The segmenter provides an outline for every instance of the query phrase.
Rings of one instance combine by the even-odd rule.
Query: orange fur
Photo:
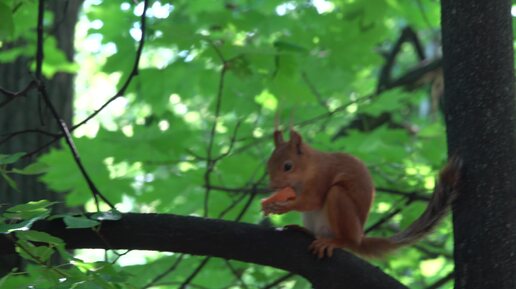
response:
[[[399,247],[416,241],[431,231],[446,214],[456,194],[455,187],[461,162],[457,159],[452,159],[442,171],[433,195],[425,212],[411,225],[405,230],[389,238],[373,238],[364,236],[363,228],[374,197],[374,185],[370,174],[363,162],[351,155],[342,153],[326,153],[315,150],[303,142],[301,136],[292,129],[289,142],[284,141],[281,132],[276,130],[274,134],[275,149],[268,162],[268,170],[271,188],[277,190],[287,187],[293,188],[297,197],[293,200],[277,202],[268,207],[267,213],[282,214],[293,210],[303,212],[304,226],[315,235],[316,239],[310,246],[310,250],[321,258],[332,255],[335,248],[345,248],[365,257],[379,257]]]

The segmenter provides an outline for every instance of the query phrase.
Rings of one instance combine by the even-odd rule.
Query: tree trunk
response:
[[[511,15],[511,0],[442,0],[442,24],[445,90],[445,106],[449,155],[457,154],[463,159],[464,165],[460,187],[460,195],[455,205],[453,219],[455,243],[455,287],[468,289],[483,288],[512,289],[516,288],[516,127],[512,20]]]
[[[38,129],[54,133],[59,133],[57,124],[53,119],[34,89],[25,97],[19,97],[1,109],[0,117],[0,130],[2,134],[31,129]],[[75,26],[82,1],[75,0],[71,1],[48,1],[48,9],[54,13],[54,26],[44,32],[55,36],[59,47],[65,54],[68,60],[73,61],[74,51],[74,36]],[[45,198],[53,200],[62,198],[49,190],[34,176],[27,176],[11,175],[17,184],[19,192],[15,191],[6,183],[4,179],[0,179],[0,201],[2,210],[12,205]],[[72,117],[73,75],[66,73],[57,73],[53,78],[47,81],[47,88],[52,101],[61,117],[70,125]],[[20,57],[15,61],[0,65],[0,86],[11,91],[18,91],[27,85],[33,78],[30,71],[31,59],[27,57]],[[26,133],[15,137],[0,146],[0,153],[30,152],[47,143],[51,138],[42,134],[32,133]],[[1,259],[0,260],[0,277],[14,267],[19,267],[21,263],[19,258]],[[24,39],[15,43],[6,43],[3,49],[8,49],[18,45],[23,45]],[[27,159],[16,164],[17,167],[22,167],[34,161],[34,159]]]

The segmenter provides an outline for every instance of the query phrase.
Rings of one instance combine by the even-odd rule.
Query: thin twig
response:
[[[141,39],[140,39],[132,69],[128,77],[118,92],[113,96],[105,103],[98,109],[93,112],[93,113],[77,124],[72,127],[72,131],[81,126],[93,118],[112,102],[119,97],[124,95],[133,78],[139,74],[139,64],[145,42],[146,32],[146,16],[148,5],[148,0],[143,0],[143,11],[140,20]]]
[[[108,259],[108,250],[111,250],[117,257],[110,263],[115,264],[118,260],[118,259],[132,251],[133,250],[127,250],[123,253],[119,253],[115,250],[111,244],[100,232],[103,224],[101,221],[98,226],[91,228],[92,230],[106,246],[107,248],[109,248],[104,250],[104,256],[106,263]]]
[[[183,284],[180,282],[163,282],[161,283],[156,283],[155,285],[160,287],[172,285],[174,287],[163,287],[166,288],[177,288],[177,285]],[[210,289],[210,288],[196,284],[192,283],[191,282],[188,286],[192,288],[203,289]]]
[[[256,184],[253,184],[253,190],[248,200],[242,209],[239,214],[235,219],[236,222],[239,222],[243,217],[245,213],[246,213],[256,196],[257,195]],[[260,180],[257,181],[260,182]]]
[[[429,202],[430,200],[430,196],[427,196],[420,192],[415,191],[411,192],[405,192],[393,189],[380,187],[381,188],[376,188],[376,190],[382,192],[390,194],[397,195],[413,199],[413,200]]]
[[[115,259],[114,259],[109,263],[114,264],[120,259],[120,258],[126,255],[131,252],[133,251],[131,250],[126,250],[126,251],[122,253],[118,253],[116,250],[112,250],[112,252],[116,255]]]
[[[379,94],[387,89],[392,88],[394,81],[392,81],[392,71],[396,61],[396,56],[400,53],[402,46],[405,42],[411,43],[418,57],[420,62],[426,59],[425,53],[419,39],[417,35],[411,27],[407,26],[402,31],[400,36],[386,57],[385,63],[381,69],[378,80],[376,93]]]
[[[238,120],[233,131],[233,133],[230,140],[230,144],[227,150],[223,153],[217,157],[213,158],[214,162],[218,161],[224,158],[229,155],[232,151],[236,142],[237,138],[236,139],[238,131],[242,123],[242,120]]]
[[[304,81],[312,93],[316,98],[319,104],[328,111],[331,111],[330,107],[328,105],[313,83],[311,81],[306,73],[307,72],[302,72],[301,75]]]
[[[397,209],[391,211],[390,213],[385,215],[375,223],[366,229],[364,232],[366,234],[376,229],[393,218],[396,215],[401,212],[402,209],[401,208],[397,208]]]
[[[93,182],[80,159],[79,154],[76,148],[69,130],[64,120],[59,115],[55,107],[52,103],[48,95],[42,75],[42,66],[44,54],[43,47],[43,27],[44,5],[44,0],[39,0],[37,26],[37,39],[36,62],[36,81],[38,85],[38,90],[48,108],[49,108],[61,131],[72,153],[72,155],[75,161],[87,183],[93,195],[98,210],[100,210],[98,199],[99,197],[114,210],[114,205],[102,195]]]
[[[111,103],[119,97],[124,95],[128,87],[132,81],[134,77],[138,75],[139,64],[141,56],[145,42],[146,30],[146,16],[148,5],[148,0],[144,0],[144,5],[142,14],[140,20],[141,34],[141,38],[139,42],[135,57],[134,63],[131,71],[128,77],[118,92],[110,98],[101,106],[91,114],[81,121],[70,128],[71,133],[72,132],[86,123],[97,115]],[[66,135],[62,134],[31,152],[27,153],[24,157],[27,158],[42,151],[46,148],[54,143],[61,138]]]
[[[102,199],[111,209],[115,209],[115,207],[98,189],[89,175],[81,160],[77,149],[74,143],[70,132],[64,120],[60,118],[60,117],[56,109],[50,100],[45,87],[41,81],[39,88],[40,93],[44,100],[47,106],[49,107],[52,114],[59,126],[65,136],[65,140],[72,153],[72,155],[81,173],[85,179],[89,188],[93,195],[98,212],[100,209],[98,198]]]
[[[217,161],[212,157],[213,153],[213,146],[215,137],[216,129],[220,115],[221,104],[222,100],[224,85],[224,81],[226,73],[228,66],[226,61],[222,54],[215,44],[211,42],[210,43],[222,62],[222,67],[220,73],[217,95],[216,96],[215,105],[214,120],[210,131],[209,138],[206,155],[206,170],[204,176],[205,189],[204,204],[204,209],[203,216],[206,217],[209,215],[209,200],[211,189],[210,190],[211,178],[211,174]]]
[[[246,194],[240,194],[232,203],[223,210],[221,211],[220,215],[222,215],[222,216],[226,214],[240,203],[246,196]]]
[[[210,256],[206,256],[208,257],[204,257],[204,258],[197,267],[187,278],[180,286],[179,288],[182,289],[184,289],[188,287],[191,282],[200,272],[203,268],[204,268],[211,258]]]
[[[365,231],[366,234],[374,230],[390,220],[396,215],[409,205],[415,201],[413,200],[415,200],[413,195],[409,195],[402,206],[397,208],[397,209],[392,210],[389,214],[385,215],[379,220],[368,228]]]
[[[0,108],[4,107],[6,105],[12,101],[16,98],[21,96],[25,96],[28,92],[37,87],[36,82],[32,79],[25,87],[19,91],[14,92],[0,87],[0,92],[9,97],[7,99],[0,103]]]
[[[437,59],[423,66],[419,64],[415,66],[415,68],[402,75],[398,78],[389,82],[391,84],[377,92],[374,92],[339,106],[334,109],[308,119],[306,119],[293,124],[295,126],[302,127],[320,121],[328,119],[338,113],[346,112],[349,106],[367,102],[372,100],[386,92],[395,88],[406,86],[413,84],[420,79],[421,75],[429,71],[441,66],[442,59]],[[240,147],[234,151],[234,154],[241,153],[269,139],[264,137],[260,139],[253,139],[253,142]]]
[[[242,274],[239,273],[234,267],[229,260],[226,259],[224,260],[227,266],[239,282],[242,288],[247,289],[249,288],[242,278]]]
[[[437,289],[444,285],[450,281],[453,280],[454,276],[455,276],[454,271],[450,272],[450,273],[438,280],[428,287],[424,288],[427,289]]]
[[[1,134],[6,136],[4,139],[0,140],[0,145],[1,145],[7,142],[14,137],[18,136],[19,135],[30,133],[36,133],[52,137],[57,137],[61,135],[57,133],[53,133],[42,130],[36,129],[28,129],[26,130],[16,131],[16,132]]]
[[[153,278],[149,283],[142,287],[142,289],[146,289],[151,287],[155,285],[155,284],[175,270],[179,265],[183,259],[185,255],[186,254],[181,254],[175,261],[172,265],[172,266],[168,268],[164,271],[158,275]]]
[[[211,189],[225,192],[234,193],[252,193],[255,189],[250,187],[232,188],[225,187],[216,185],[211,185],[210,187]],[[261,193],[270,193],[272,190],[268,188],[262,187],[264,188],[259,187],[261,188],[256,188],[256,191],[258,191]]]
[[[7,236],[9,239],[11,241],[16,245],[23,251],[28,255],[37,263],[41,266],[53,271],[62,277],[67,278],[71,277],[69,275],[55,267],[50,266],[42,260],[41,260],[39,256],[35,255],[27,248],[20,242],[18,242],[12,234],[8,234]]]
[[[431,259],[439,257],[437,256],[442,256],[449,260],[453,260],[453,255],[448,252],[438,251],[440,250],[433,250],[436,249],[432,244],[423,242],[423,244],[414,244],[413,247],[422,253],[428,258],[432,258]],[[431,248],[428,248],[423,245],[425,245]]]
[[[248,200],[238,215],[235,219],[236,222],[239,222],[243,217],[249,208],[257,193],[256,186],[266,175],[264,174],[263,176],[252,185],[252,187],[254,190],[251,194]],[[209,256],[204,259],[182,284],[181,289],[186,288],[191,281],[199,274],[202,269],[211,258]],[[219,219],[223,217],[222,213],[219,217]],[[225,211],[224,214],[226,213]]]
[[[44,15],[44,6],[45,0],[39,0],[38,3],[37,29],[37,45],[36,52],[36,66],[35,77],[38,82],[41,82],[42,80],[42,67],[44,55],[43,42],[44,33],[43,29]],[[38,83],[39,87],[40,83]]]

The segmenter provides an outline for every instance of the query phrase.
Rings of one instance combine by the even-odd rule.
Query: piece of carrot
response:
[[[296,198],[295,191],[290,187],[286,187],[282,189],[273,193],[270,197],[261,200],[262,209],[263,208],[269,204],[277,202],[280,202],[289,200],[293,200]]]

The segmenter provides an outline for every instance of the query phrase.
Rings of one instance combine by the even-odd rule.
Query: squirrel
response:
[[[312,148],[303,141],[301,135],[292,129],[289,142],[284,141],[282,132],[276,129],[273,136],[275,148],[270,157],[267,164],[271,190],[293,189],[295,197],[287,200],[270,202],[263,206],[264,213],[282,214],[291,211],[302,211],[304,228],[294,225],[287,226],[309,231],[316,238],[308,248],[320,258],[332,256],[335,248],[344,248],[367,258],[378,258],[402,246],[410,244],[420,239],[432,230],[447,213],[457,194],[456,186],[462,162],[457,158],[451,158],[447,165],[440,171],[440,176],[426,210],[405,230],[387,238],[365,236],[363,229],[374,198],[375,189],[370,172],[362,161],[348,153],[325,153]]]

